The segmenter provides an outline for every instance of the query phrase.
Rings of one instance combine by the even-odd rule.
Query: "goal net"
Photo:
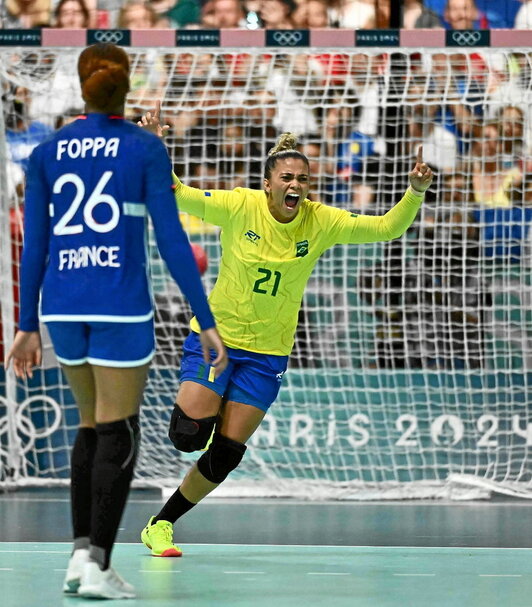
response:
[[[224,48],[128,47],[132,62],[132,85],[126,117],[135,121],[160,98],[164,120],[170,127],[166,142],[177,174],[187,184],[204,189],[261,188],[263,160],[280,132],[296,132],[311,166],[311,199],[359,213],[382,214],[402,197],[418,146],[437,176],[416,221],[404,237],[389,243],[333,247],[319,261],[305,293],[293,352],[279,397],[251,440],[243,463],[214,494],[352,499],[446,497],[466,499],[496,492],[532,497],[530,402],[532,398],[532,302],[531,259],[532,181],[530,104],[532,53],[526,49],[490,48]],[[0,85],[2,94],[0,120],[0,301],[4,349],[12,341],[17,315],[19,262],[22,237],[24,173],[32,147],[83,110],[75,71],[79,48],[0,47]],[[0,486],[68,482],[69,454],[78,421],[75,405],[45,335],[45,362],[27,384],[0,369]],[[177,389],[181,346],[188,331],[189,310],[151,244],[151,260],[158,346],[142,408],[142,446],[135,478],[138,485],[174,486],[197,456],[177,453],[167,440],[167,427]],[[220,253],[218,229],[185,214],[181,218],[192,242],[202,245],[209,261],[203,284],[210,291],[216,278]]]

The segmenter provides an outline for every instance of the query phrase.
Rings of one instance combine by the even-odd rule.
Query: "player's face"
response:
[[[267,195],[269,209],[273,217],[278,221],[282,223],[287,223],[293,220],[296,216],[303,200],[307,197],[309,189],[309,169],[306,162],[302,159],[298,158],[286,158],[278,160],[275,166],[272,170],[270,179],[264,179],[264,189]]]

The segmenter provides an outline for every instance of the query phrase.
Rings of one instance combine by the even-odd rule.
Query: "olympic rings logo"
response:
[[[94,33],[94,37],[97,42],[117,44],[123,40],[124,36],[123,32],[119,30],[98,30]]]
[[[453,31],[451,35],[453,41],[457,44],[461,46],[473,46],[479,42],[481,38],[481,33],[477,31]]]
[[[303,36],[301,32],[297,31],[292,31],[288,30],[286,31],[277,31],[273,34],[273,38],[275,42],[281,46],[294,46],[298,44],[302,40]]]
[[[15,415],[15,425],[17,433],[23,443],[20,447],[21,452],[25,454],[32,450],[37,439],[41,439],[52,435],[59,427],[61,422],[62,416],[60,405],[52,398],[45,395],[37,395],[26,399],[18,406]],[[35,402],[42,404],[43,416],[46,421],[46,425],[41,428],[36,428],[31,416],[31,405]],[[7,416],[0,419],[0,437],[9,432]],[[0,404],[7,409],[9,404],[5,398],[0,397]],[[2,448],[0,448],[0,456],[7,459],[10,455]],[[7,440],[1,440],[0,444],[6,444]]]

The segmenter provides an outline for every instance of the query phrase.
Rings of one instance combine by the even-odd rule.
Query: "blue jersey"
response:
[[[41,287],[41,321],[82,321],[139,322],[153,317],[153,306],[149,285],[147,255],[147,213],[151,216],[159,250],[170,272],[191,304],[194,314],[200,315],[202,329],[213,327],[214,323],[188,239],[180,223],[172,189],[171,166],[165,147],[156,136],[119,117],[94,113],[80,118],[56,132],[32,152],[27,177],[25,211],[25,243],[21,266],[21,305],[20,330],[38,330],[38,306]]]

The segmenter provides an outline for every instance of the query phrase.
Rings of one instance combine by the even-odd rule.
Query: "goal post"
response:
[[[305,292],[293,354],[278,399],[251,440],[242,464],[214,495],[276,496],[309,499],[404,499],[440,497],[470,500],[497,492],[532,498],[532,425],[528,412],[532,389],[532,281],[531,277],[532,163],[528,158],[531,144],[532,32],[461,32],[461,38],[442,31],[220,32],[215,31],[157,32],[64,32],[44,30],[29,46],[0,38],[0,191],[0,303],[4,345],[11,341],[16,320],[24,171],[31,148],[82,110],[75,60],[84,45],[98,39],[125,44],[131,59],[132,77],[125,117],[134,121],[160,99],[164,121],[171,126],[166,143],[176,172],[185,183],[203,189],[262,188],[262,171],[267,152],[282,131],[296,132],[310,164],[312,199],[357,213],[382,214],[401,198],[419,146],[437,176],[415,223],[402,238],[393,242],[331,248],[318,263]],[[45,362],[28,384],[18,382],[0,366],[0,487],[69,482],[69,454],[78,423],[75,405],[45,334]],[[177,387],[182,343],[188,331],[189,310],[160,260],[150,231],[149,253],[156,314],[157,348],[142,406],[142,441],[135,479],[137,486],[175,486],[197,454],[177,454],[166,435]],[[220,260],[219,229],[183,214],[182,219],[191,241],[204,247],[209,264],[203,278],[207,291],[214,285]]]

